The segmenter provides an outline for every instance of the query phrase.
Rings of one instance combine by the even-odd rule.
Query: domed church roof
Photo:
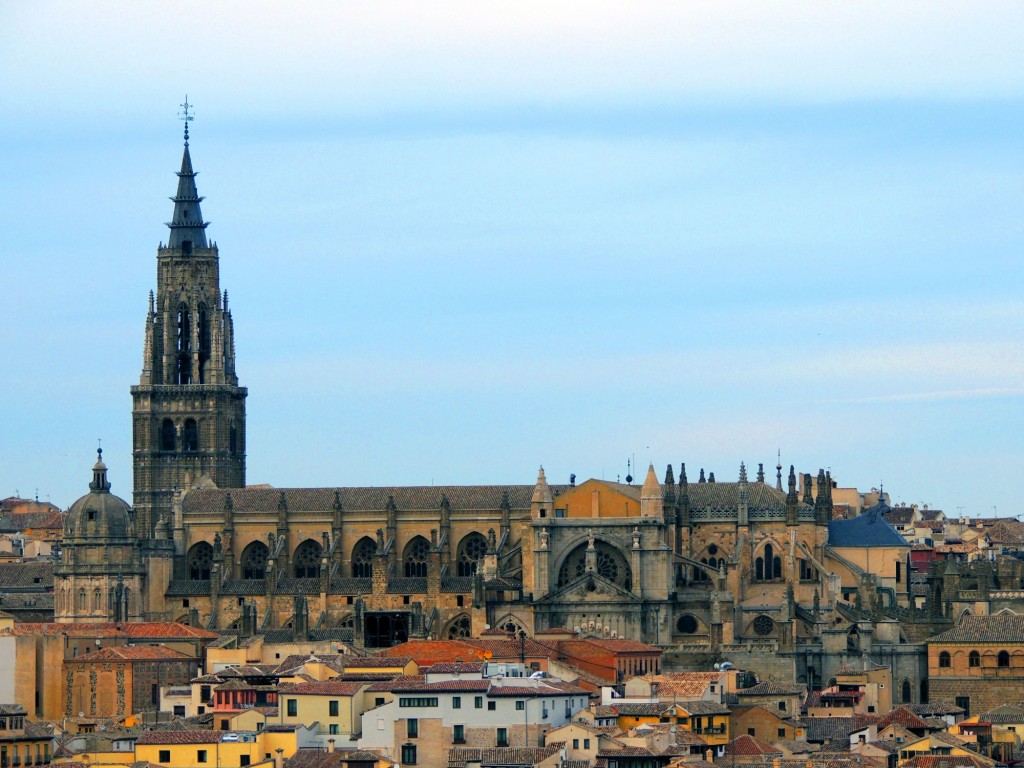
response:
[[[102,459],[102,449],[98,449],[98,458],[93,468],[93,480],[89,485],[90,493],[80,498],[70,506],[65,517],[65,536],[93,538],[120,537],[127,537],[131,534],[129,513],[130,505],[122,499],[110,493],[110,484],[107,479],[107,468]]]

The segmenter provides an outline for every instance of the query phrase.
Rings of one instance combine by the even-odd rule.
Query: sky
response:
[[[248,481],[282,487],[532,483],[542,463],[551,482],[643,475],[649,462],[735,481],[741,464],[830,470],[840,485],[868,490],[882,483],[893,500],[973,515],[1022,515],[1024,431],[1024,5],[1014,2],[335,3],[54,2],[0,2],[0,262],[4,288],[0,334],[0,495],[40,496],[64,508],[86,491],[99,438],[115,493],[131,499],[131,385],[139,380],[147,295],[155,285],[157,244],[166,240],[182,146],[181,101],[195,104],[190,148],[235,322],[238,374],[248,396]]]

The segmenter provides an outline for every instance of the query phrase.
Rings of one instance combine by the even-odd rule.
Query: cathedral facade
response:
[[[140,381],[133,388],[133,505],[110,496],[105,467],[96,470],[90,493],[73,506],[65,532],[65,554],[57,572],[58,621],[179,620],[243,635],[273,632],[342,641],[364,648],[386,647],[410,638],[455,638],[497,629],[535,633],[555,628],[652,643],[696,658],[744,648],[799,656],[797,645],[820,648],[824,632],[847,632],[861,620],[835,613],[840,605],[901,609],[908,604],[908,545],[886,538],[886,565],[859,566],[857,554],[841,549],[842,530],[832,520],[831,479],[825,472],[799,478],[791,466],[785,488],[781,465],[770,483],[760,467],[752,479],[741,464],[734,482],[717,482],[712,473],[690,483],[684,466],[668,467],[661,480],[650,466],[642,485],[594,480],[549,485],[543,470],[522,485],[413,487],[334,487],[291,489],[245,486],[245,390],[236,375],[233,326],[226,293],[219,284],[219,249],[207,239],[186,133],[168,241],[157,249],[157,285],[148,302]],[[803,665],[820,678],[823,664],[812,654]]]

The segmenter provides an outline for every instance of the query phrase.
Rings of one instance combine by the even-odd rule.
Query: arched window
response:
[[[238,435],[236,426],[232,424],[229,431],[229,449],[231,454],[236,454],[238,451],[238,441],[237,439]]]
[[[211,573],[213,558],[213,548],[209,543],[205,542],[199,542],[192,546],[188,552],[186,569],[190,580],[208,581],[211,577]]]
[[[968,658],[969,662],[969,667],[981,667],[980,656],[979,652],[975,651],[971,651]]]
[[[162,420],[160,435],[160,450],[166,452],[174,452],[176,449],[176,430],[173,422],[169,417]]]
[[[86,611],[86,593],[84,589],[80,589],[78,597],[78,607],[79,611]]]
[[[99,588],[95,588],[93,594],[92,610],[96,612],[101,610],[101,593]]]
[[[265,544],[259,541],[254,541],[243,550],[241,558],[242,574],[242,578],[246,580],[257,580],[264,579],[266,575],[266,568],[269,557],[269,549]]]
[[[469,615],[463,614],[452,621],[448,629],[447,635],[448,639],[470,638],[471,634],[471,621]]]
[[[196,452],[200,450],[199,430],[196,421],[190,418],[185,421],[183,432],[182,451],[186,452]]]
[[[478,564],[484,557],[487,547],[487,542],[483,535],[474,532],[463,538],[459,545],[457,559],[457,576],[472,576],[477,570]]]
[[[187,304],[181,303],[178,309],[176,319],[176,341],[175,374],[174,383],[187,385],[192,383],[191,336],[191,318]]]
[[[407,577],[427,577],[427,560],[430,547],[429,543],[423,536],[416,536],[406,545],[403,558],[404,568],[404,575]]]
[[[205,374],[206,364],[210,356],[210,333],[207,308],[204,304],[200,304],[197,312],[198,328],[199,360],[199,384],[205,383]]]
[[[321,544],[311,539],[307,539],[296,548],[293,558],[294,562],[294,574],[296,578],[318,578],[320,574],[321,561],[323,552]]]
[[[369,537],[364,537],[358,541],[353,551],[351,563],[352,563],[352,576],[355,578],[368,578],[372,576],[372,562],[377,550],[377,546],[375,541]]]
[[[998,653],[997,659],[997,666],[1001,668],[1008,668],[1010,665],[1010,655],[1007,651],[1003,650]]]
[[[632,576],[629,564],[619,551],[605,542],[598,539],[595,543],[596,559],[596,570],[599,575],[627,591],[632,591]],[[587,543],[585,542],[577,546],[565,559],[559,573],[559,587],[563,586],[586,573],[586,561]]]
[[[911,698],[912,694],[911,685],[909,680],[904,680],[902,684],[902,702],[907,704],[911,703]]]
[[[764,570],[764,560],[761,556],[755,559],[755,575],[754,577],[756,581],[763,581],[765,577]]]
[[[939,668],[949,668],[951,665],[951,658],[949,652],[943,651],[939,653],[938,662]]]
[[[781,557],[777,556],[771,543],[765,545],[761,557],[756,558],[755,563],[755,573],[754,577],[756,581],[764,581],[782,579],[782,574]]]

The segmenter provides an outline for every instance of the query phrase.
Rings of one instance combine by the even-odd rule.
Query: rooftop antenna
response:
[[[184,140],[186,147],[189,142],[189,122],[194,121],[194,115],[190,114],[190,110],[195,106],[188,102],[187,93],[184,102],[178,106],[182,108],[178,118],[185,122],[184,131]]]

